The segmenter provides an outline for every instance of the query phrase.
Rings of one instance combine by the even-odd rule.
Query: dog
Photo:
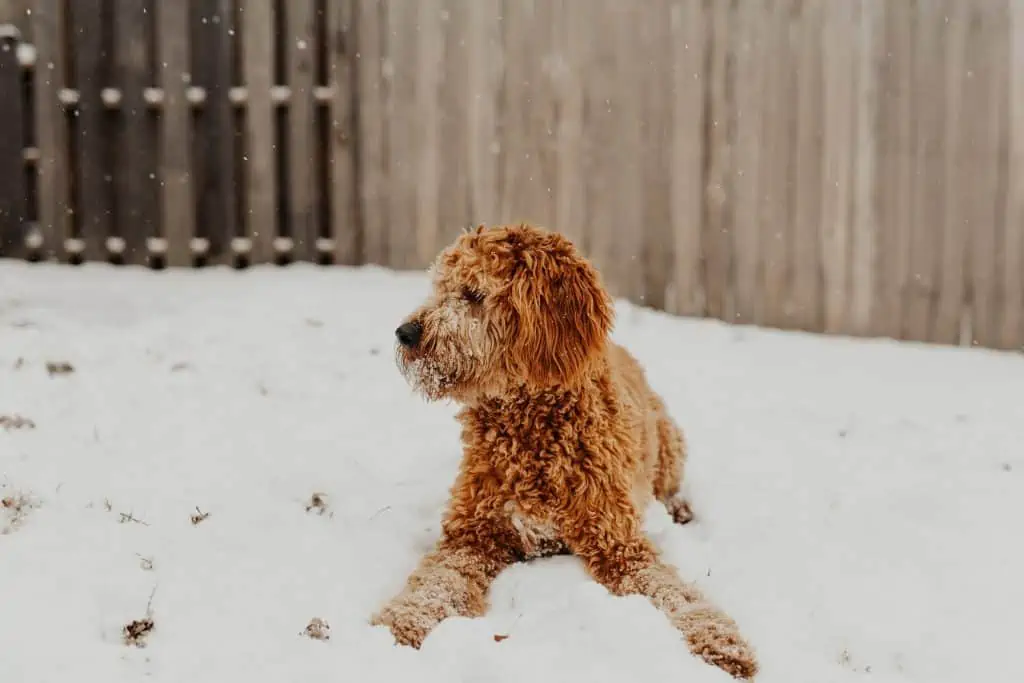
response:
[[[682,633],[692,653],[740,679],[752,679],[759,669],[756,656],[733,620],[677,575],[642,531],[643,513],[653,498],[661,502],[676,522],[685,524],[694,516],[681,488],[686,457],[686,441],[636,359],[608,338],[614,323],[613,303],[597,272],[568,239],[558,233],[527,224],[479,227],[464,232],[439,254],[431,269],[432,290],[427,301],[404,320],[396,329],[396,363],[409,384],[428,401],[451,400],[458,404],[463,455],[442,522],[441,539],[420,561],[402,590],[371,617],[371,624],[387,626],[398,643],[418,648],[436,625],[449,616],[476,617],[486,613],[488,586],[511,563],[568,552],[580,558],[590,576],[616,596],[643,594]]]

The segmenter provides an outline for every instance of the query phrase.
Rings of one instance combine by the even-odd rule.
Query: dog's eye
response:
[[[479,304],[483,302],[485,296],[480,292],[471,288],[463,288],[461,294],[463,300],[473,304]]]

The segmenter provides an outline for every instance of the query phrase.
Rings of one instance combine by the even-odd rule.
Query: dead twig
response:
[[[144,526],[150,526],[147,522],[134,517],[133,513],[119,513],[119,523],[123,523],[122,524],[130,522],[140,524]]]
[[[196,513],[191,515],[190,519],[192,524],[196,526],[206,520],[210,515],[210,513],[205,513],[200,510],[198,506],[196,508]]]
[[[22,430],[31,430],[37,428],[33,420],[14,413],[13,415],[0,415],[0,428],[5,431]]]
[[[66,375],[75,372],[74,366],[70,363],[66,361],[46,361],[46,370],[51,377],[59,375]]]

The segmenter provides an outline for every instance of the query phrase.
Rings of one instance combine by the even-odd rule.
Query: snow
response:
[[[426,403],[411,393],[392,361],[392,330],[425,292],[426,278],[372,267],[321,269],[310,266],[155,273],[95,264],[76,268],[0,261],[0,414],[12,418],[0,432],[0,495],[26,504],[0,511],[0,529],[17,516],[20,524],[0,539],[0,680],[24,683],[291,681],[727,681],[729,677],[690,656],[675,630],[642,598],[613,598],[567,556],[511,567],[494,584],[487,617],[444,621],[419,651],[394,646],[388,631],[366,625],[370,614],[395,592],[439,531],[439,516],[460,455],[453,405]],[[698,521],[681,528],[652,506],[646,526],[669,560],[735,617],[760,654],[763,681],[992,682],[1024,681],[1024,659],[1016,655],[1024,632],[1024,542],[1024,360],[1019,355],[777,332],[676,318],[620,303],[616,334],[642,361],[691,441],[690,486]],[[122,643],[123,625],[146,616],[149,602],[154,626],[142,649]],[[327,641],[300,636],[314,617],[330,624]],[[68,362],[74,372],[49,375],[46,362]],[[323,494],[326,510],[305,510],[314,492]]]

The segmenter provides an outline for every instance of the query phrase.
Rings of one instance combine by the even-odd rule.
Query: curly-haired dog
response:
[[[635,358],[608,338],[613,322],[613,304],[594,269],[563,236],[530,225],[481,228],[465,233],[439,255],[434,267],[431,298],[396,329],[398,363],[406,379],[429,400],[452,399],[461,404],[463,457],[442,524],[442,535],[435,549],[423,557],[402,591],[373,616],[372,624],[387,624],[398,642],[418,647],[433,627],[448,616],[479,616],[485,612],[488,587],[500,571],[515,561],[570,551],[583,561],[589,574],[615,595],[644,594],[684,635],[691,651],[739,678],[751,678],[757,671],[756,657],[732,619],[705,599],[695,587],[682,581],[642,531],[642,515],[652,496],[662,502],[678,523],[688,522],[692,512],[680,492],[685,454],[684,440]]]

